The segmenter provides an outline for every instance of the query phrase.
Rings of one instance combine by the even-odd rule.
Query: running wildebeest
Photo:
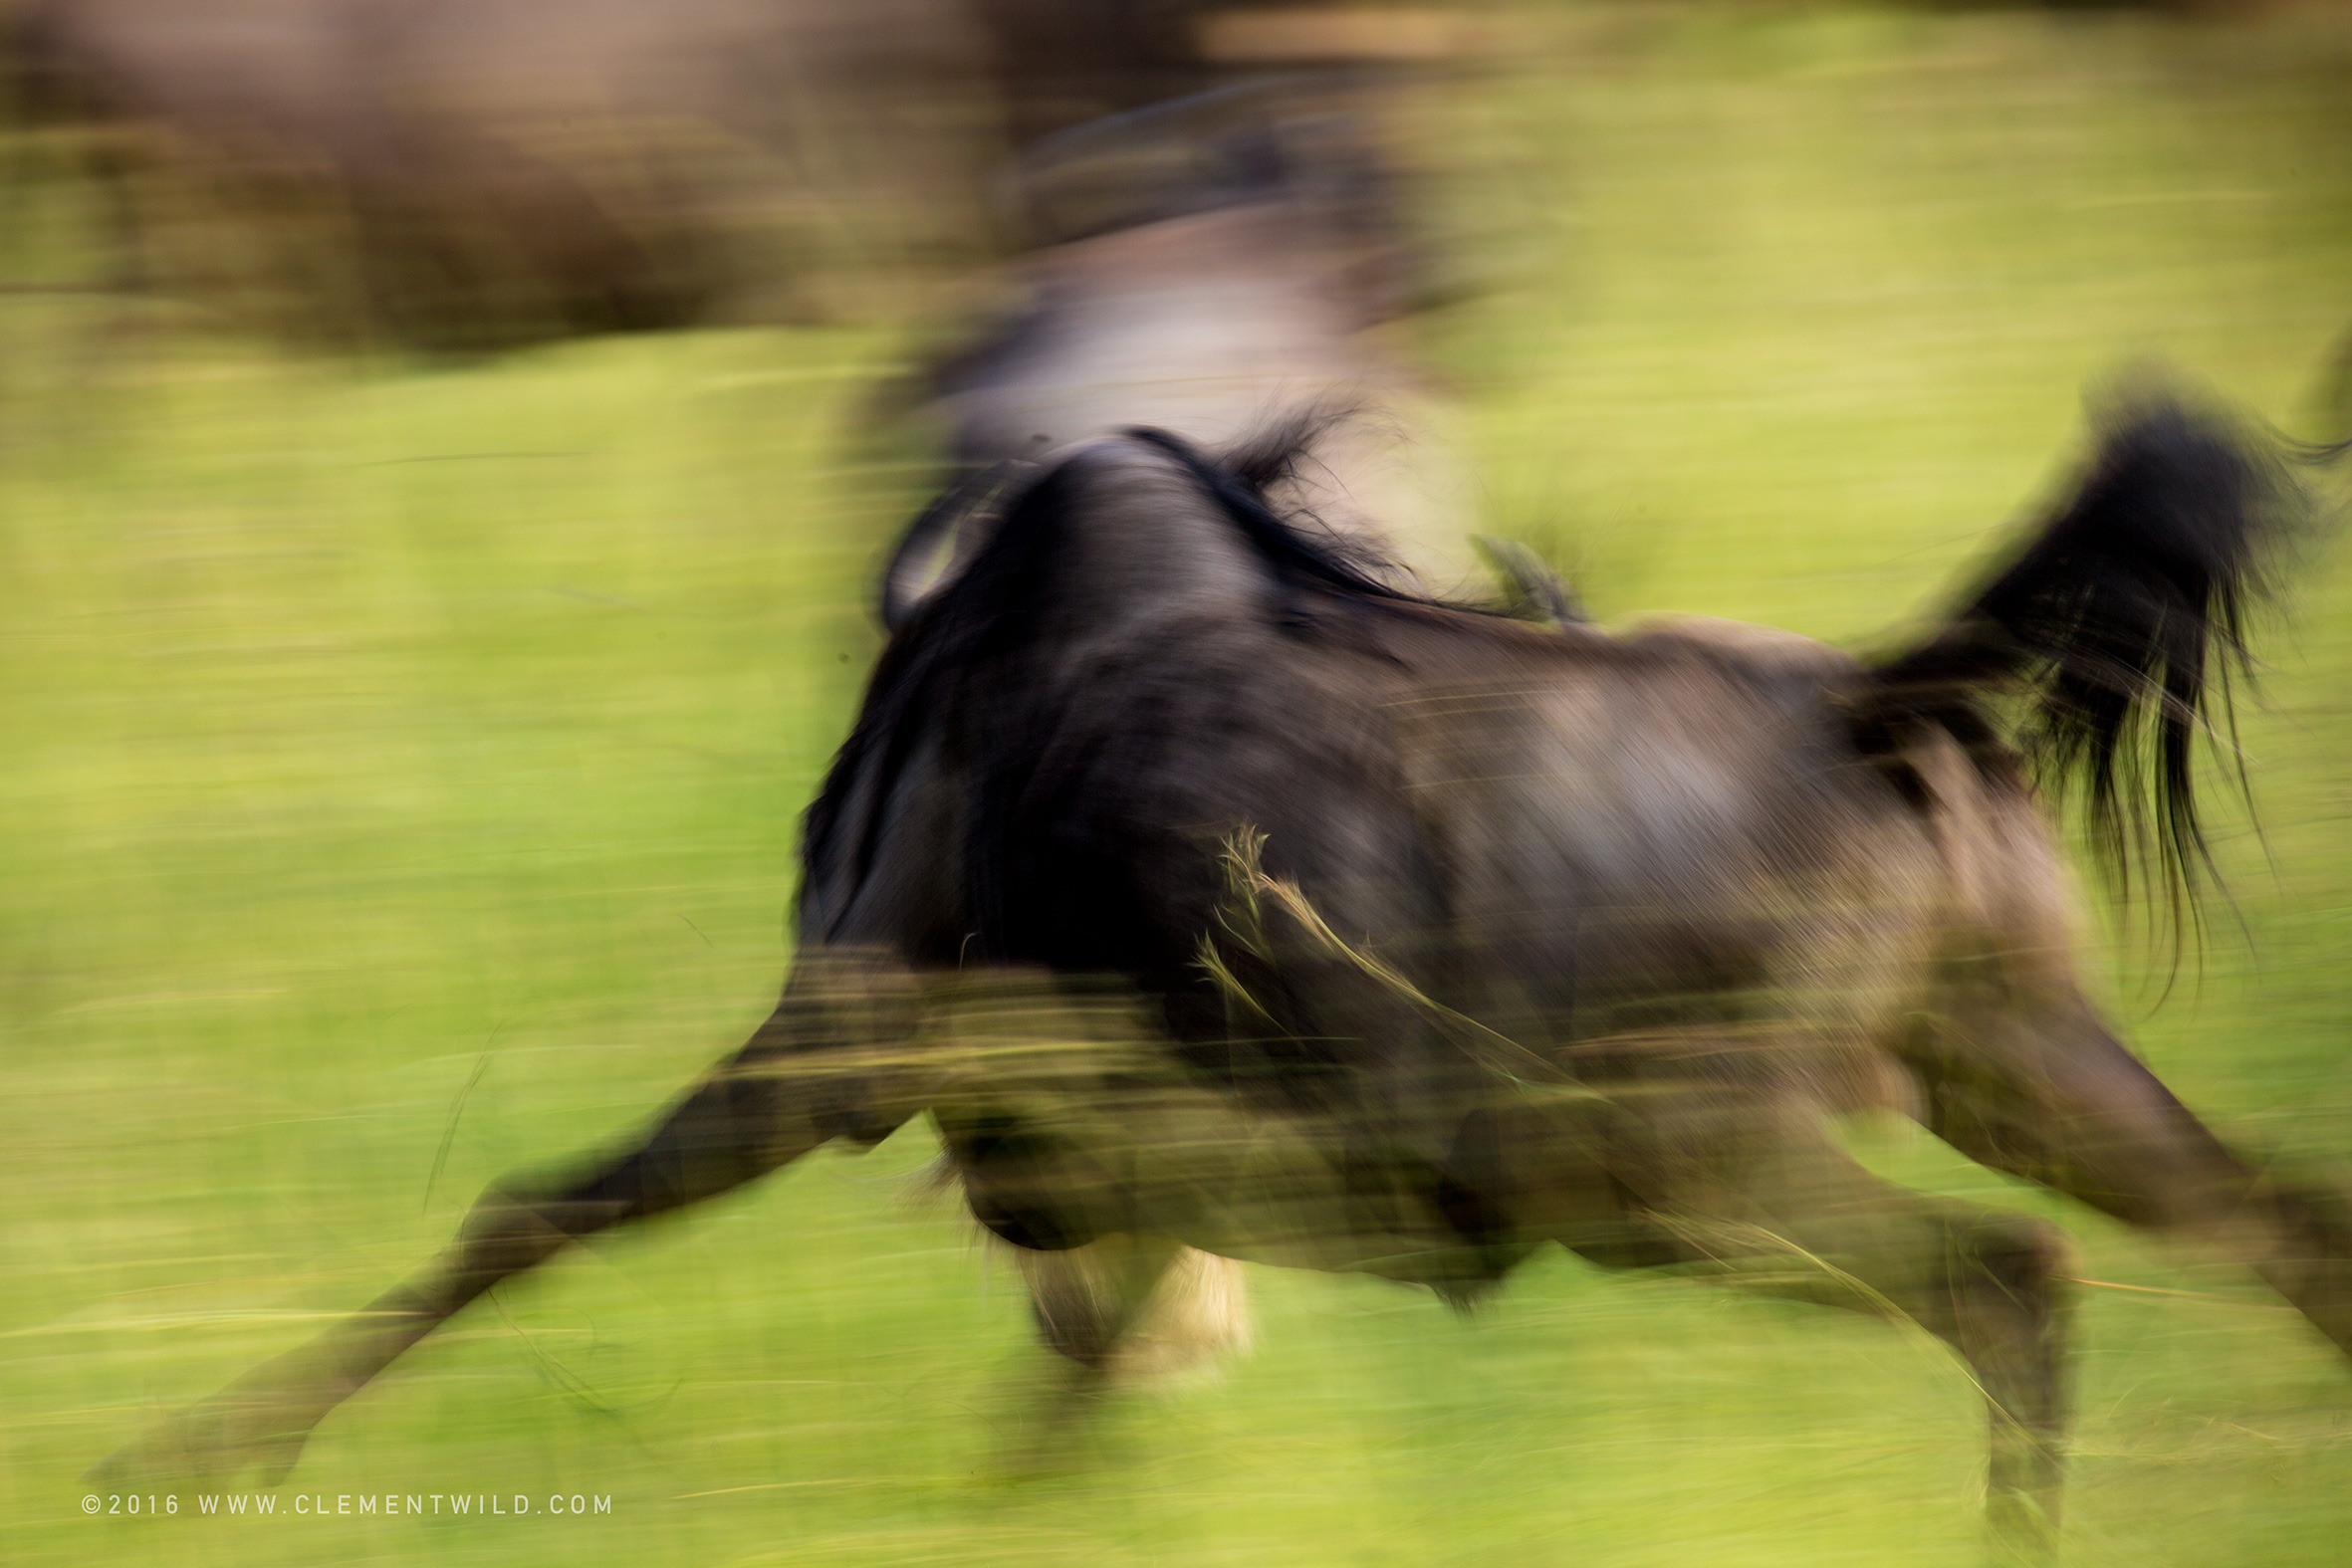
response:
[[[773,1016],[630,1146],[568,1171],[495,1184],[441,1256],[350,1319],[172,1420],[110,1461],[121,1473],[288,1466],[319,1420],[470,1301],[587,1236],[696,1205],[835,1142],[866,1148],[928,1111],[978,1221],[1026,1252],[1112,1245],[1091,1315],[1047,1324],[1052,1345],[1079,1368],[1101,1368],[1179,1248],[1404,1279],[1466,1302],[1546,1242],[1617,1268],[1685,1265],[1851,1310],[1908,1317],[1951,1344],[1988,1400],[1992,1514],[2006,1541],[2053,1539],[2068,1419],[2065,1235],[2037,1218],[1917,1195],[1868,1175],[1837,1142],[1833,1117],[1870,1106],[1906,1111],[1976,1161],[2049,1186],[2136,1227],[2229,1245],[2337,1344],[2352,1348],[2352,1213],[2334,1191],[2256,1172],[2214,1137],[2114,1036],[2079,989],[2062,857],[2034,781],[2081,787],[2103,839],[2192,887],[2202,847],[2190,763],[2269,560],[2302,509],[2287,462],[2225,415],[2170,392],[2119,400],[2073,492],[1930,631],[1874,660],[1765,628],[1688,620],[1615,636],[1583,624],[1537,627],[1409,594],[1365,574],[1266,504],[1288,442],[1214,456],[1155,430],[1085,440],[1005,483],[983,542],[903,619],[805,825],[798,954]]]

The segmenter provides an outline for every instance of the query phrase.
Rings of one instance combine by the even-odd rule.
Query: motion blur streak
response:
[[[0,1496],[14,1561],[1978,1562],[1985,1549],[2086,1562],[2331,1563],[2345,1528],[2352,1277],[2342,963],[2345,597],[2321,444],[2346,434],[2349,30],[2328,11],[2196,18],[1636,6],[604,5],[22,0],[8,8],[0,189]],[[171,1490],[206,1474],[204,1494],[610,1496],[608,1512],[202,1514]]]

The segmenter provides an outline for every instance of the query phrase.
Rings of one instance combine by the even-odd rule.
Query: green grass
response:
[[[153,1413],[212,1387],[411,1266],[491,1175],[624,1130],[759,1018],[783,971],[795,818],[844,728],[874,643],[861,590],[913,477],[843,459],[854,402],[893,349],[870,332],[721,333],[584,343],[456,369],[299,360],[143,308],[0,297],[0,1547],[11,1562],[1964,1564],[1976,1561],[1981,1414],[1944,1354],[1883,1326],[1544,1260],[1470,1323],[1392,1286],[1259,1270],[1260,1349],[1219,1382],[1137,1397],[1109,1420],[1098,1463],[1051,1480],[1008,1485],[998,1464],[1037,1363],[1018,1294],[910,1177],[927,1152],[911,1134],[861,1162],[828,1156],[662,1232],[600,1246],[463,1322],[326,1425],[281,1498],[439,1491],[609,1494],[600,1518],[86,1519],[77,1473]],[[2077,433],[2081,386],[2134,354],[2166,354],[2301,434],[2352,307],[2352,34],[2286,18],[2246,32],[2085,19],[1659,9],[1550,16],[1562,57],[1416,109],[1420,144],[1473,172],[1449,216],[1486,258],[1491,294],[1417,330],[1463,392],[1458,427],[1493,527],[1549,541],[1605,615],[1695,609],[1861,640],[1913,613],[2043,485]],[[1912,1182],[2063,1215],[2084,1241],[2088,1291],[2070,1557],[2081,1564],[2334,1564],[2352,1527],[2352,1374],[2294,1317],[2232,1271],[2159,1251],[1889,1129],[1857,1132],[1871,1160]],[[2237,908],[2161,1009],[2134,945],[2101,962],[2149,1058],[2235,1138],[2312,1158],[2351,1151],[2352,580],[2326,548],[2304,562],[2247,738],[2270,855],[2227,817]],[[69,192],[50,191],[57,236],[0,248],[28,273],[74,261]]]

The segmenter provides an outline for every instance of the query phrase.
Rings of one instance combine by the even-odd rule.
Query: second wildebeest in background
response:
[[[487,346],[564,334],[729,320],[890,315],[908,284],[955,274],[1005,242],[988,183],[1007,152],[1072,123],[1196,90],[1249,69],[1209,61],[1197,45],[1198,0],[31,0],[2,14],[0,54],[20,110],[50,123],[87,127],[78,141],[112,205],[121,281],[163,290],[223,271],[242,252],[245,294],[316,327],[340,295],[347,325],[429,344]]]

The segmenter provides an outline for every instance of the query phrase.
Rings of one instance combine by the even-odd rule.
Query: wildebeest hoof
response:
[[[287,1407],[275,1402],[215,1397],[177,1412],[100,1461],[83,1476],[86,1484],[102,1489],[168,1485],[185,1482],[234,1480],[250,1476],[266,1487],[278,1486],[299,1459],[308,1437],[308,1430],[294,1430]]]

